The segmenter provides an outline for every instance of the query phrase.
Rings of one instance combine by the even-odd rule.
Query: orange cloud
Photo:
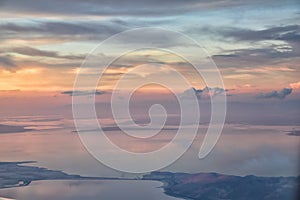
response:
[[[290,86],[292,89],[299,89],[300,87],[300,80],[299,82],[291,83]]]

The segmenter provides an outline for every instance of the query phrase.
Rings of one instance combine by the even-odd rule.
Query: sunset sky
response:
[[[299,77],[300,63],[300,17],[299,4],[296,0],[284,1],[235,1],[231,0],[219,1],[189,1],[188,5],[180,1],[152,1],[143,2],[132,0],[120,1],[79,1],[55,0],[47,3],[37,0],[21,1],[0,1],[0,103],[3,115],[21,111],[34,113],[32,105],[38,110],[39,105],[70,105],[70,96],[76,75],[86,56],[96,45],[113,35],[132,28],[151,27],[158,27],[180,32],[192,38],[205,48],[220,70],[224,83],[229,101],[237,101],[267,104],[271,101],[286,105],[291,111],[300,98],[300,82]],[[103,99],[112,90],[115,83],[120,77],[146,61],[155,61],[182,73],[188,77],[192,87],[199,90],[206,86],[204,82],[193,74],[178,57],[162,51],[143,51],[132,53],[118,60],[107,70],[103,82],[98,85],[99,95]],[[157,71],[162,77],[171,71],[160,65],[148,64],[138,70],[135,74],[142,78],[147,78]],[[162,46],[168,46],[171,51],[176,48],[182,47],[195,56],[203,56],[186,47],[178,41],[171,40],[162,40]],[[98,57],[101,59],[119,54],[120,46],[112,44],[107,53]],[[135,40],[126,40],[128,45]],[[221,87],[217,85],[212,87]]]
[[[180,1],[154,1],[141,3],[133,0],[119,2],[113,1],[102,2],[98,1],[52,1],[48,3],[33,0],[27,1],[0,1],[0,32],[1,36],[0,65],[0,90],[43,91],[62,91],[72,89],[75,75],[88,52],[98,43],[112,35],[128,29],[142,27],[161,27],[181,32],[191,37],[203,45],[221,70],[226,88],[234,89],[238,92],[261,90],[269,91],[292,87],[296,93],[300,85],[299,78],[299,57],[300,49],[299,40],[300,24],[299,5],[297,1],[220,1],[190,1],[189,4],[184,4]],[[115,73],[124,73],[124,67],[116,68]],[[169,7],[164,7],[165,3]]]

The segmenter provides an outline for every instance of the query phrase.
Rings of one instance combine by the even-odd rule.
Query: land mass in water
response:
[[[171,196],[178,197],[185,199],[204,200],[222,199],[241,200],[255,199],[258,200],[269,200],[297,199],[296,194],[299,185],[300,177],[268,177],[246,176],[242,177],[240,176],[224,175],[216,173],[199,173],[195,174],[163,172],[153,172],[149,174],[143,175],[139,180],[145,180],[160,181],[164,183],[163,187],[166,194]],[[0,162],[0,189],[2,188],[19,187],[29,185],[32,181],[43,180],[86,180],[90,179],[105,180],[126,180],[122,178],[83,177],[78,175],[70,175],[63,172],[32,166],[27,166],[23,164],[33,163],[30,161],[28,162]],[[137,180],[136,178],[131,180]]]
[[[45,180],[83,180],[92,179],[103,180],[107,180],[118,179],[116,178],[112,178],[90,177],[85,177],[78,175],[70,175],[60,171],[55,170],[51,170],[44,168],[32,166],[27,166],[23,164],[26,164],[35,163],[35,161],[27,161],[23,162],[0,162],[0,189],[3,188],[7,188],[24,186],[29,185],[32,181]]]
[[[165,193],[169,195],[186,199],[201,200],[227,199],[234,200],[287,200],[298,199],[297,194],[299,186],[300,177],[259,177],[251,175],[242,177],[240,176],[224,175],[216,173],[200,173],[194,174],[182,173],[160,172],[154,172],[143,176],[143,180],[155,180],[164,182],[164,187]]]

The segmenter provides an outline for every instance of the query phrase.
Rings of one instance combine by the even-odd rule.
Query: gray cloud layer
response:
[[[15,48],[11,49],[12,52],[24,55],[31,56],[49,57],[52,58],[71,59],[70,60],[79,59],[83,59],[86,57],[82,55],[75,56],[77,55],[61,55],[57,52],[53,51],[49,51],[41,50],[35,48],[29,47],[17,47],[19,48]]]
[[[196,94],[197,98],[201,99],[213,97],[219,95],[223,94],[228,90],[226,90],[222,88],[217,87],[211,88],[207,86],[202,89],[195,89],[193,86],[192,88],[185,91],[184,90],[183,97],[191,97],[191,93],[192,93]]]
[[[97,95],[102,95],[107,93],[105,91],[101,91],[97,90],[95,91],[64,91],[60,93],[62,94],[66,94],[72,96],[82,96]]]
[[[223,36],[223,37],[228,38],[232,38],[238,41],[254,41],[269,40],[273,40],[294,41],[299,41],[300,39],[300,25],[289,25],[285,26],[278,26],[260,30],[256,30],[237,28],[228,27],[226,28],[219,28],[216,30],[210,30],[210,32],[213,32]]]
[[[9,48],[2,48],[2,50],[0,50],[0,68],[2,68],[10,70],[10,69],[18,67],[18,62],[17,62],[12,58],[14,57],[9,55],[12,53],[15,53],[31,57],[44,57],[56,59],[65,59],[66,63],[61,64],[57,63],[58,64],[52,63],[45,63],[35,60],[36,61],[31,61],[32,63],[28,60],[22,62],[22,64],[37,64],[43,66],[62,66],[70,67],[79,66],[82,61],[85,57],[85,55],[63,55],[58,52],[54,51],[50,51],[42,50],[35,48],[24,46],[23,47]],[[75,64],[74,61],[79,61]]]
[[[287,96],[292,93],[292,89],[290,88],[284,88],[280,91],[274,91],[267,93],[262,93],[258,95],[257,96],[258,99],[269,99],[274,98],[279,99],[283,99]]]
[[[51,21],[33,21],[36,23],[26,24],[26,25],[18,23],[6,23],[0,24],[0,39],[10,39],[14,38],[18,35],[18,38],[31,39],[34,37],[43,38],[47,38],[66,39],[64,40],[70,39],[74,41],[78,40],[97,39],[117,33],[125,29],[121,25],[117,25],[116,22],[102,21],[97,23],[85,22],[73,22]]]
[[[21,1],[13,0],[1,0],[0,4],[3,11],[12,12],[17,12],[25,14],[51,14],[74,15],[93,15],[110,16],[114,15],[136,16],[142,15],[143,16],[161,16],[176,15],[188,12],[190,12],[213,9],[218,9],[235,6],[253,5],[257,5],[280,4],[280,2],[273,0],[267,1],[255,0],[251,1],[219,0],[212,1],[206,0],[199,1],[197,0],[184,1],[178,0],[166,0],[162,1],[158,0],[149,1],[139,0],[125,0],[121,1],[115,0],[88,0],[84,1],[78,0],[56,0],[46,3],[44,1],[36,0]],[[294,0],[289,0],[289,3],[297,2]]]
[[[220,37],[224,40],[230,43],[234,40],[234,42],[250,42],[252,43],[264,41],[273,41],[275,40],[284,42],[287,44],[275,44],[273,43],[259,47],[255,47],[244,49],[225,50],[222,54],[214,55],[213,58],[220,67],[235,67],[239,68],[244,67],[253,67],[265,65],[275,65],[284,63],[288,62],[291,67],[299,67],[298,62],[295,60],[299,58],[300,52],[300,25],[289,25],[285,26],[277,26],[261,30],[256,30],[236,28],[228,27],[219,28],[206,27],[203,31],[210,33],[216,37]]]
[[[8,68],[15,67],[16,67],[16,65],[14,61],[13,61],[11,57],[6,55],[7,56],[1,56],[0,54],[0,67]]]

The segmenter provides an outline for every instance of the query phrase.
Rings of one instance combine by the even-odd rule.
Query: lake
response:
[[[146,200],[178,200],[178,198],[172,197],[165,195],[162,188],[161,189],[162,183],[161,182],[151,181],[108,180],[83,180],[79,181],[73,180],[57,180],[53,181],[40,181],[32,182],[29,186],[14,188],[4,189],[0,189],[0,197],[22,200],[69,200],[83,200],[81,199],[90,200],[100,199],[103,200],[133,200],[137,200],[141,199]]]
[[[275,176],[295,176],[299,175],[299,155],[300,137],[286,134],[293,129],[299,130],[299,126],[266,126],[235,124],[226,124],[222,134],[217,144],[213,150],[206,158],[201,160],[197,157],[205,131],[205,127],[200,127],[198,136],[191,148],[175,163],[164,169],[166,171],[195,173],[202,172],[216,172],[226,174],[240,175]],[[72,126],[68,127],[64,127],[67,123],[64,121],[52,122],[33,122],[40,129],[21,133],[16,133],[0,134],[0,157],[2,162],[10,162],[27,161],[32,160],[38,162],[30,165],[63,171],[69,174],[76,174],[84,176],[99,177],[131,177],[125,173],[120,173],[103,165],[91,156],[86,150],[80,141]],[[172,136],[174,131],[170,130],[166,130],[162,134],[161,138],[145,143],[137,143],[136,141],[124,140],[120,131],[112,131],[108,132],[112,139],[117,142],[121,141],[120,145],[125,148],[134,151],[142,151],[154,149],[162,145]],[[11,122],[9,124],[18,125],[20,124]],[[58,128],[61,123],[64,126]]]

